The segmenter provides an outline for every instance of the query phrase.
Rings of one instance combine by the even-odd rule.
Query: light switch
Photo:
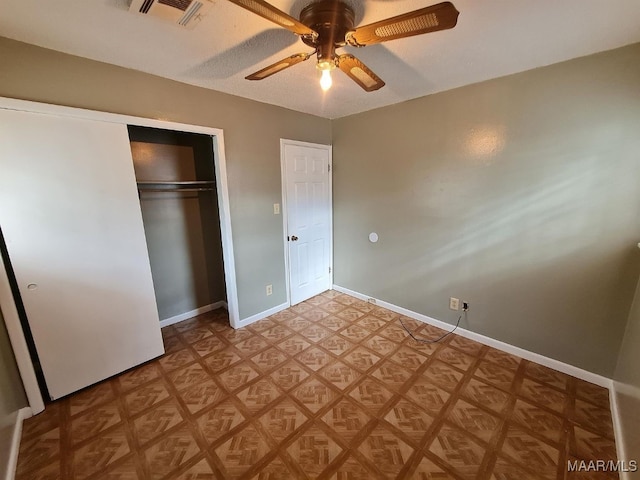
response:
[[[276,215],[280,214],[280,204],[278,203],[274,203],[273,206],[273,211],[274,215]]]

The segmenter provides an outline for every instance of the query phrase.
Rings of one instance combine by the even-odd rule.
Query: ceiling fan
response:
[[[332,82],[330,73],[336,66],[367,92],[378,90],[386,84],[376,74],[352,54],[336,54],[336,49],[346,45],[361,47],[391,40],[453,28],[456,24],[459,13],[451,2],[444,2],[359,27],[354,27],[354,10],[341,0],[319,0],[308,5],[301,12],[299,21],[263,0],[228,0],[233,3],[281,26],[300,36],[303,42],[315,50],[310,53],[301,53],[289,56],[246,77],[249,80],[261,80],[292,66],[307,60],[313,55],[317,53],[317,67],[322,73],[320,83],[323,90],[329,90]]]

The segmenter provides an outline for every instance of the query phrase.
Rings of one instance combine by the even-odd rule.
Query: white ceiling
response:
[[[367,94],[340,71],[335,71],[333,88],[324,94],[318,85],[319,75],[312,59],[261,81],[246,81],[244,76],[292,54],[311,51],[295,35],[225,0],[215,0],[206,18],[192,31],[160,19],[128,12],[130,0],[0,0],[0,35],[44,47],[165,77],[183,82],[329,118],[336,118],[477,82],[633,43],[640,42],[640,0],[452,0],[461,15],[454,29],[389,42],[360,49],[347,48],[385,81],[386,87]],[[348,0],[356,12],[356,25],[362,25],[433,4],[440,0]],[[270,0],[273,5],[297,18],[301,10],[311,0]]]

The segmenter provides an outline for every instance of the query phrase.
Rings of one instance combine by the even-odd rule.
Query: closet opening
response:
[[[217,187],[216,180],[213,138],[209,135],[129,125],[128,131],[157,305],[161,326],[166,326],[221,307],[227,308],[227,302]]]

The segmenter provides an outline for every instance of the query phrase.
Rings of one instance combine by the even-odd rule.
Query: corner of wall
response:
[[[30,407],[25,407],[14,412],[11,416],[13,418],[11,423],[7,424],[4,428],[0,430],[0,479],[7,480],[14,480],[17,465],[18,455],[22,430],[23,421],[32,416],[32,412]]]

